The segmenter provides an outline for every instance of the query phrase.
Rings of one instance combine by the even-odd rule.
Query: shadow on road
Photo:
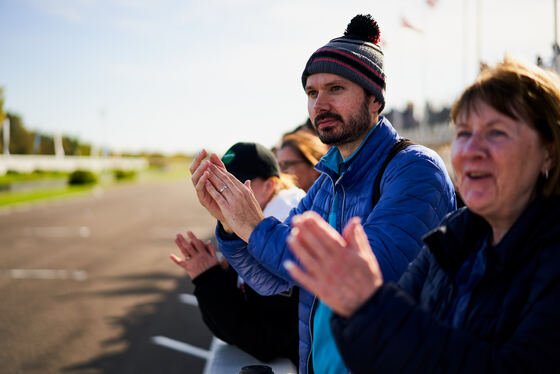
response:
[[[128,287],[110,290],[68,294],[59,297],[63,298],[88,297],[121,297],[146,294],[161,295],[156,302],[143,303],[135,305],[122,317],[111,317],[107,322],[112,330],[121,332],[116,336],[101,342],[103,349],[112,353],[102,354],[85,362],[79,362],[62,368],[61,372],[80,373],[127,374],[150,373],[169,373],[173,374],[202,373],[205,364],[205,360],[153,344],[150,339],[154,336],[161,335],[184,342],[207,350],[211,340],[211,334],[204,324],[197,308],[180,302],[177,296],[182,293],[192,293],[192,285],[188,277],[178,277],[163,273],[149,273],[114,277],[113,281],[137,281],[142,283],[146,281],[175,279],[176,287],[171,291],[151,286]],[[119,345],[126,348],[114,352]]]

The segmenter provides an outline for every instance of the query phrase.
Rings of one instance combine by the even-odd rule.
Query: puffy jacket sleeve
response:
[[[449,373],[506,373],[557,372],[560,365],[560,341],[557,337],[560,332],[560,284],[556,278],[540,296],[516,328],[512,336],[501,346],[492,344],[464,331],[447,326],[432,316],[430,312],[417,303],[418,282],[422,282],[422,275],[427,273],[430,261],[427,253],[422,252],[415,264],[404,274],[399,286],[393,283],[386,283],[349,319],[333,315],[331,326],[339,350],[346,364],[353,373],[430,373],[434,372]]]
[[[376,256],[383,274],[385,281],[397,281],[410,263],[414,260],[422,246],[422,236],[439,224],[446,214],[455,209],[455,196],[452,183],[440,158],[424,147],[413,145],[397,154],[389,164],[382,178],[380,188],[381,196],[376,206],[363,224],[371,246]]]
[[[235,235],[225,235],[218,225],[216,232],[216,236],[220,250],[229,263],[245,281],[249,286],[262,295],[274,295],[290,289],[293,285],[288,281],[278,276],[275,272],[268,269],[253,257],[248,251],[247,244]],[[264,220],[277,220],[272,217],[268,217]]]
[[[292,209],[287,219],[283,222],[271,217],[265,218],[253,231],[249,240],[248,250],[250,254],[268,270],[292,285],[296,285],[295,284],[283,265],[284,261],[289,260],[297,262],[296,258],[289,249],[286,243],[287,238],[290,233],[291,227],[290,223],[292,218],[296,215],[312,209],[313,201],[317,191],[323,182],[325,176],[321,176],[308,192],[306,196],[302,199],[296,208]]]
[[[216,233],[220,249],[229,262],[244,280],[252,288],[262,295],[273,295],[287,290],[296,285],[283,266],[283,262],[288,259],[294,261],[296,260],[287,246],[286,241],[291,229],[289,223],[293,216],[311,209],[313,198],[321,183],[315,183],[308,193],[292,211],[286,220],[282,222],[273,217],[267,217],[257,225],[250,236],[248,244],[237,237],[226,236],[217,229]]]

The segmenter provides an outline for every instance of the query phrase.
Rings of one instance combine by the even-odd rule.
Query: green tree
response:
[[[55,155],[54,139],[53,137],[49,137],[41,134],[40,137],[39,145],[39,149],[38,153],[42,155]]]
[[[3,136],[3,122],[5,117],[4,108],[4,99],[3,88],[4,87],[0,86],[0,133]],[[0,153],[3,153],[3,138],[4,137],[0,137],[1,140],[2,138],[2,141],[0,141]]]
[[[22,118],[16,114],[5,112],[4,107],[5,100],[4,95],[4,89],[0,85],[0,154],[3,153],[3,119],[8,116],[10,123],[10,140],[9,149],[11,154],[28,154],[37,153],[43,155],[51,155],[55,154],[53,137],[42,134],[38,132],[30,131],[25,128]],[[66,155],[91,155],[91,145],[87,144],[81,144],[77,138],[62,136],[63,149]],[[38,145],[34,144],[37,137],[38,139]]]
[[[79,155],[79,148],[80,144],[78,140],[79,139],[63,136],[62,138],[62,142],[65,155]]]
[[[9,149],[11,154],[31,154],[33,150],[33,141],[34,139],[33,134],[26,130],[23,123],[22,118],[18,115],[10,113],[6,113],[10,121],[10,142]]]
[[[92,149],[91,145],[87,144],[81,144],[78,146],[78,150],[77,155],[82,156],[90,156],[91,154]]]

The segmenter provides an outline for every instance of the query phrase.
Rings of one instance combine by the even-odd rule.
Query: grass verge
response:
[[[52,188],[38,189],[29,191],[7,192],[0,193],[0,207],[3,207],[18,204],[43,200],[59,199],[64,197],[82,194],[91,190],[94,186],[68,186]]]
[[[163,183],[185,179],[186,181],[190,176],[188,168],[192,159],[188,158],[181,158],[162,161],[160,165],[153,166],[134,175],[125,175],[125,178],[121,178],[113,171],[104,171],[98,175],[99,181],[97,185],[103,188],[109,188],[118,184],[127,183]],[[38,204],[44,201],[82,195],[96,186],[91,185],[84,186],[36,187],[36,189],[21,191],[0,191],[0,208],[5,208],[12,205],[29,204]],[[10,173],[4,176],[0,176],[0,185],[5,184],[38,181],[57,178],[58,179],[67,178],[68,173],[46,172],[35,172],[30,174]]]

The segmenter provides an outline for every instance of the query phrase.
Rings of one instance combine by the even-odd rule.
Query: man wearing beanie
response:
[[[442,160],[436,153],[420,145],[410,145],[403,149],[399,148],[403,143],[389,121],[380,115],[385,105],[385,75],[383,65],[383,54],[379,45],[379,27],[370,15],[358,15],[351,20],[343,36],[332,40],[311,55],[302,73],[302,81],[308,100],[308,112],[321,140],[332,147],[316,166],[321,175],[284,222],[264,217],[258,210],[249,189],[230,176],[215,154],[203,162],[206,152],[199,154],[191,166],[192,179],[200,202],[219,221],[217,229],[218,241],[223,254],[249,285],[262,294],[274,294],[290,288],[295,283],[282,265],[286,260],[297,262],[286,243],[293,217],[312,209],[340,233],[352,217],[360,217],[371,246],[378,260],[385,281],[396,281],[421,249],[421,237],[436,225],[449,212],[455,209],[454,190]],[[299,310],[300,373],[348,373],[329,328],[332,311],[305,289],[301,289]]]

